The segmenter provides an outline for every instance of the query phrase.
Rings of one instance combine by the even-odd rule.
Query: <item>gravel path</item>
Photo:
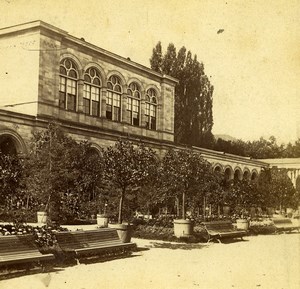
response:
[[[40,273],[8,279],[0,281],[0,289],[13,289],[17,288],[28,289],[38,289],[45,288],[62,289],[66,288],[71,289],[120,289],[124,288],[129,289],[134,288],[145,289],[149,288],[158,289],[187,289],[191,288],[218,289],[236,288],[241,289],[261,288],[270,289],[300,289],[300,233],[291,234],[250,236],[243,241],[226,242],[225,244],[214,243],[206,244],[189,244],[133,239],[137,244],[140,250],[129,257],[103,262],[84,264],[64,268],[48,273]]]

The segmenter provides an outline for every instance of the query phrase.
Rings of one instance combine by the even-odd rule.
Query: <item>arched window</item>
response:
[[[146,105],[145,109],[146,123],[146,128],[154,130],[156,130],[157,109],[157,102],[156,91],[153,89],[149,89],[146,94]]]
[[[116,121],[121,121],[121,96],[122,92],[121,81],[118,76],[112,75],[109,79],[107,83],[107,87],[106,108],[106,118],[109,119]]]
[[[59,107],[62,108],[73,111],[76,111],[77,99],[77,84],[78,74],[76,66],[73,61],[67,58],[63,59],[60,63],[60,76],[59,99]]]
[[[92,67],[88,69],[87,69],[84,75],[84,86],[83,105],[83,109],[84,113],[95,116],[99,116],[100,112],[100,97],[101,81],[99,71]]]
[[[132,125],[139,126],[140,122],[140,101],[141,95],[140,88],[138,84],[134,82],[132,82],[129,86],[127,90],[128,97],[127,100],[127,109],[129,116],[130,122]]]

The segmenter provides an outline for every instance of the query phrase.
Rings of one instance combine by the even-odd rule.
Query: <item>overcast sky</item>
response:
[[[281,142],[295,141],[296,137],[296,125],[300,118],[300,0],[263,0],[259,1],[241,0],[232,1],[212,0],[189,0],[185,1],[167,0],[84,0],[0,0],[0,28],[34,20],[42,20],[60,28],[77,37],[84,37],[86,41],[149,67],[149,60],[154,46],[161,40],[164,51],[169,43],[173,41],[178,51],[183,45],[204,63],[206,73],[215,87],[213,109],[214,121],[213,134],[226,134],[245,140],[252,140],[273,135]],[[224,29],[223,33],[217,33],[219,29]]]

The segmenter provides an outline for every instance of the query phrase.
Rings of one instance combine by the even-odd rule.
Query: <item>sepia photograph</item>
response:
[[[0,289],[51,289],[253,289],[300,289],[300,0],[114,0],[0,0]]]

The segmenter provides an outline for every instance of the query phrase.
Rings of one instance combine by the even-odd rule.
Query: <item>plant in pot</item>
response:
[[[185,149],[176,151],[172,149],[170,149],[163,158],[162,163],[162,176],[166,194],[171,194],[177,198],[177,204],[180,204],[180,198],[181,200],[181,209],[176,210],[180,213],[179,219],[174,219],[174,233],[176,237],[190,237],[193,233],[193,222],[186,218],[186,205],[187,201],[191,201],[201,190],[199,189],[201,185],[205,187],[206,181],[206,176],[207,172],[211,171],[210,164],[201,157],[200,154],[194,152],[190,149]]]
[[[230,195],[230,200],[233,208],[235,208],[235,214],[237,218],[236,220],[237,228],[238,229],[248,230],[250,221],[249,212],[251,207],[256,207],[261,204],[262,199],[260,195],[259,191],[255,182],[247,180],[235,180],[232,184],[229,191]]]
[[[80,205],[85,202],[89,202],[96,198],[96,187],[102,179],[102,163],[100,155],[98,155],[88,142],[82,142],[78,143],[73,139],[65,134],[60,126],[54,123],[50,123],[47,129],[34,131],[30,152],[26,162],[27,170],[26,183],[27,187],[31,194],[38,204],[44,204],[43,211],[47,212],[50,221],[63,222],[73,220],[78,217]]]
[[[109,224],[109,226],[117,229],[120,239],[124,242],[130,242],[132,225],[127,222],[123,222],[123,209],[124,203],[128,194],[138,190],[141,185],[149,176],[149,172],[153,166],[157,162],[155,153],[152,150],[145,147],[141,144],[134,145],[133,143],[127,140],[118,140],[114,147],[108,147],[103,153],[104,167],[105,165],[104,174],[104,179],[109,185],[110,192],[107,193],[113,197],[117,192],[119,197],[118,212],[118,220],[117,224]]]

